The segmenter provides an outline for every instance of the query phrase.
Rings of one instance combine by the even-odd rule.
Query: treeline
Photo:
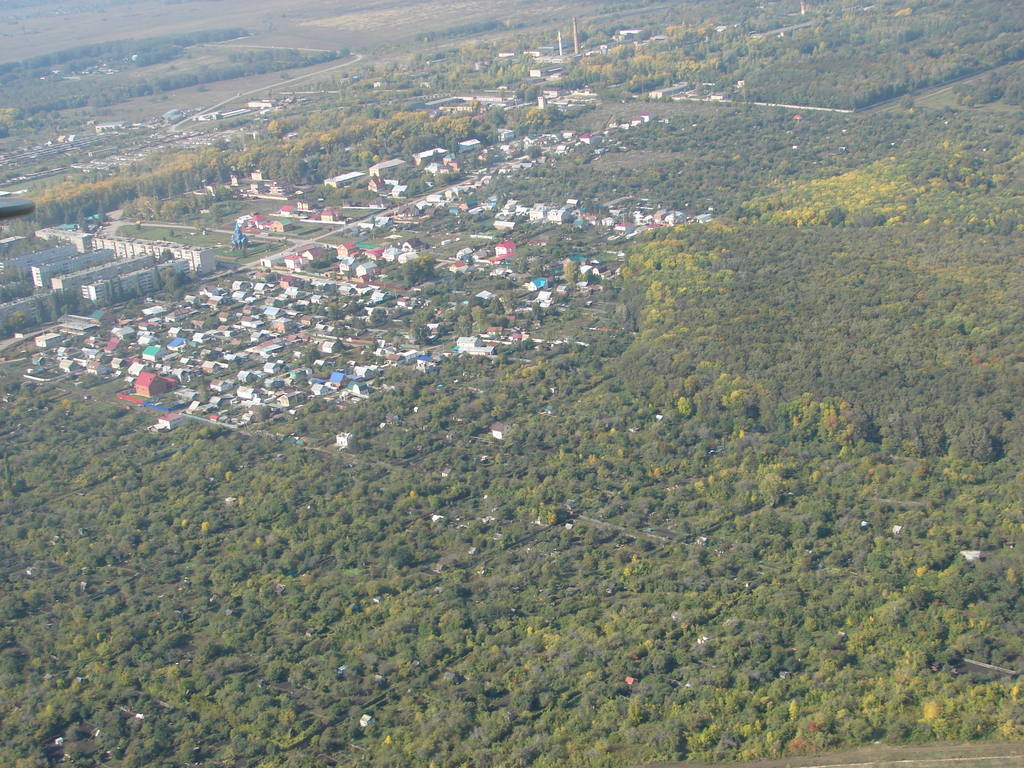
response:
[[[953,88],[958,104],[969,106],[983,105],[1001,101],[1007,104],[1018,106],[1024,105],[1024,80],[1021,76],[1021,68],[1017,66],[990,73],[984,77],[958,84]]]
[[[205,65],[193,71],[179,71],[140,75],[129,71],[110,76],[111,81],[102,89],[84,90],[80,81],[54,79],[39,83],[27,76],[5,85],[13,104],[17,105],[23,115],[30,116],[46,112],[87,106],[104,107],[130,99],[158,94],[192,86],[316,64],[347,56],[347,51],[302,52],[294,50],[246,50],[230,52],[225,61],[215,66]],[[180,51],[168,51],[167,60],[180,55]]]
[[[446,39],[487,33],[489,32],[510,30],[514,27],[508,22],[496,20],[488,20],[457,25],[442,30],[425,32],[417,36],[417,40],[424,42],[431,42]]]
[[[193,153],[179,153],[157,156],[135,165],[113,177],[85,183],[66,182],[47,188],[36,196],[37,209],[36,220],[39,224],[78,223],[95,214],[101,214],[120,207],[127,202],[141,196],[168,198],[202,187],[204,182],[214,184],[227,182],[230,177],[229,159],[227,153],[212,147]]]
[[[94,65],[112,58],[125,59],[124,64],[136,63],[140,66],[165,60],[168,52],[182,49],[199,44],[223,41],[248,36],[248,32],[241,28],[204,30],[172,36],[159,36],[150,38],[121,40],[78,46],[51,53],[39,55],[22,60],[0,64],[0,74],[19,72],[33,73],[37,70],[47,70],[57,67],[78,67]]]

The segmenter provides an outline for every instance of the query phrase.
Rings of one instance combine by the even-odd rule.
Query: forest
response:
[[[617,296],[619,333],[582,335],[589,347],[504,355],[497,363],[451,360],[440,378],[396,374],[384,396],[343,412],[312,410],[296,426],[301,433],[352,432],[359,450],[334,456],[201,428],[162,439],[143,431],[134,412],[9,381],[0,427],[4,435],[2,559],[11,566],[4,595],[3,688],[43,693],[4,703],[3,737],[23,766],[43,766],[65,754],[81,765],[260,764],[615,766],[664,759],[714,760],[792,755],[875,740],[1020,738],[1021,704],[1013,680],[976,678],[961,667],[964,657],[1013,668],[1021,659],[1019,462],[1024,442],[1015,394],[1024,347],[1020,326],[1019,232],[979,234],[936,222],[892,222],[866,227],[724,220],[660,233],[637,245]],[[507,444],[480,446],[477,436],[498,418],[516,428]],[[967,563],[960,550],[984,551],[983,561]]]

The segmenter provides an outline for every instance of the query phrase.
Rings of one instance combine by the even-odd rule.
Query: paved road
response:
[[[192,116],[193,120],[201,115],[209,114],[234,101],[256,95],[269,90],[276,89],[334,71],[354,65],[363,59],[363,55],[357,53],[349,60],[340,64],[332,65],[317,71],[240,93],[202,110]],[[190,121],[184,120],[167,129],[174,132],[183,126],[187,126]]]

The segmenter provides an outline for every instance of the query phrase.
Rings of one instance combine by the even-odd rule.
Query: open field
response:
[[[165,240],[185,245],[199,247],[228,245],[230,238],[230,234],[209,231],[204,235],[201,230],[195,232],[185,229],[145,225],[141,227],[131,226],[123,226],[119,232],[120,236],[154,240]]]
[[[961,745],[919,745],[899,747],[880,745],[854,750],[801,757],[795,757],[764,761],[734,763],[728,768],[1020,768],[1024,763],[1024,743],[992,743]],[[657,763],[648,765],[647,768],[711,768],[708,764]]]
[[[295,0],[284,6],[275,0],[220,0],[216,2],[188,1],[171,4],[161,0],[142,0],[132,3],[104,0],[76,10],[54,0],[42,0],[4,11],[5,27],[0,33],[0,62],[11,61],[79,45],[160,34],[170,34],[243,24],[253,35],[239,44],[333,50],[345,47],[365,49],[382,44],[411,40],[420,34],[511,14],[508,9],[478,0],[459,0],[449,3],[438,0],[392,0],[370,6],[351,0]],[[589,2],[543,4],[535,0],[518,2],[518,17],[537,24],[556,16],[564,17],[596,4]]]
[[[239,94],[249,94],[249,98],[272,95],[277,87],[292,91],[296,85],[286,86],[284,81],[304,77],[315,78],[320,72],[329,77],[329,71],[355,62],[351,57],[344,60],[216,82],[174,90],[155,95],[140,97],[98,109],[85,108],[77,110],[68,110],[63,114],[85,118],[97,118],[108,121],[125,120],[129,121],[154,119],[173,107],[183,110],[207,109],[215,104],[230,103],[232,108],[244,103]],[[193,130],[197,124],[189,122],[188,127]],[[220,124],[213,124],[210,129],[220,128]]]

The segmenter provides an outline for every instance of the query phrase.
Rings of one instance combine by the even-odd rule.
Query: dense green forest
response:
[[[1021,354],[1015,240],[897,226],[861,231],[722,224],[667,233],[636,250],[621,300],[640,309],[639,333],[598,338],[570,353],[538,353],[533,363],[448,362],[441,389],[434,377],[398,376],[390,393],[344,413],[310,412],[302,429],[354,432],[360,452],[344,457],[201,430],[160,438],[140,432],[139,416],[73,396],[44,398],[11,382],[0,426],[5,436],[3,561],[10,565],[4,597],[4,688],[39,692],[5,702],[4,740],[26,765],[45,765],[46,745],[63,736],[63,751],[89,766],[107,752],[121,765],[179,765],[186,760],[306,767],[325,763],[476,765],[623,765],[661,758],[715,759],[790,754],[873,740],[1018,738],[1021,713],[1016,684],[955,674],[964,656],[1013,667],[1021,658],[1019,460],[1024,443],[1015,397]],[[475,440],[498,417],[516,426],[508,445],[479,447]],[[960,549],[982,549],[983,562],[966,563]]]
[[[975,102],[999,108],[928,109],[907,104],[889,112],[795,115],[740,105],[666,105],[655,120],[629,130],[620,152],[581,151],[495,182],[488,194],[528,201],[576,197],[597,208],[625,196],[717,215],[712,223],[660,229],[631,240],[622,277],[603,285],[604,326],[553,316],[534,336],[560,336],[576,321],[569,344],[524,341],[489,359],[449,357],[431,374],[389,367],[370,400],[342,409],[310,404],[292,422],[306,446],[194,424],[161,435],[145,430],[154,417],[115,403],[102,387],[38,386],[0,368],[0,736],[14,768],[209,766],[308,768],[336,765],[534,768],[616,768],[662,760],[720,761],[794,756],[859,744],[1024,738],[1020,678],[971,671],[965,658],[1019,670],[1024,661],[1022,616],[1024,451],[1024,276],[1021,272],[1024,116],[1013,105],[1015,84],[996,72]],[[532,132],[575,123],[537,110],[447,117],[369,107],[278,118],[250,145],[155,157],[98,183],[58,186],[38,198],[53,220],[68,220],[140,197],[165,198],[247,167],[293,182],[473,135],[489,140],[501,126]],[[993,4],[949,2],[886,9],[885,34],[937,12],[961,25],[964,50],[999,39]],[[448,310],[448,285],[425,291],[424,323]],[[922,80],[994,58],[950,62],[945,48]],[[947,28],[921,23],[922,34],[905,40],[910,58]],[[803,55],[840,69],[827,44]],[[351,451],[329,446],[337,432],[352,433]],[[496,420],[509,425],[504,441],[488,437]],[[573,234],[544,248],[568,254]],[[829,91],[838,104],[866,91]]]
[[[450,361],[440,378],[397,374],[388,393],[344,413],[310,412],[301,431],[353,431],[359,453],[343,457],[202,430],[160,438],[139,431],[139,416],[72,395],[43,397],[11,381],[0,425],[5,439],[3,560],[10,565],[4,597],[4,689],[37,692],[5,701],[4,740],[25,766],[45,765],[56,737],[79,764],[179,765],[188,760],[248,764],[622,765],[663,758],[718,759],[792,754],[873,740],[1020,738],[1017,685],[958,673],[963,657],[1014,667],[1021,659],[1019,462],[1024,443],[1016,399],[1021,359],[1019,237],[913,223],[863,228],[724,222],[663,233],[637,247],[620,294],[621,328],[636,320],[639,332],[595,336],[571,352],[535,352],[532,362]],[[515,425],[507,444],[482,446],[475,440],[497,418]],[[979,548],[987,557],[972,565],[957,553]]]

